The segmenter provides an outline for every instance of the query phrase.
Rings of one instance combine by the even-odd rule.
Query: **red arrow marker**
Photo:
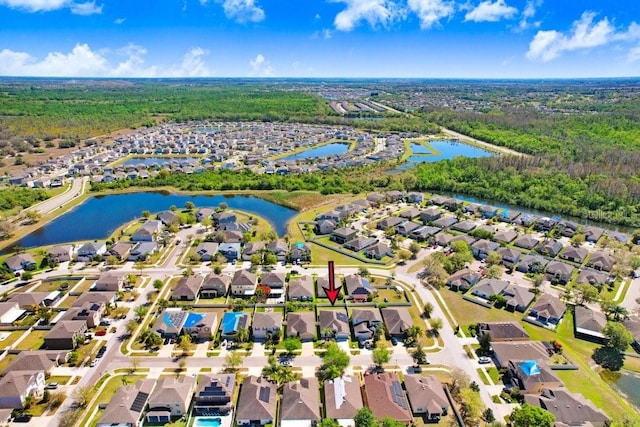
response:
[[[329,279],[329,288],[323,287],[328,298],[332,305],[334,305],[340,292],[341,286],[335,287],[334,261],[328,261]]]

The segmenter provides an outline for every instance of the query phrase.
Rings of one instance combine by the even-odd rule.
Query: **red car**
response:
[[[95,332],[95,335],[98,336],[105,336],[107,332],[105,331],[107,330],[99,330]]]

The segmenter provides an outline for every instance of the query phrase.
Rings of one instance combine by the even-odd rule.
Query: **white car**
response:
[[[478,363],[483,364],[487,364],[491,363],[491,358],[486,356],[482,356],[478,358]]]
[[[91,367],[95,367],[97,364],[98,362],[99,361],[95,359],[91,361],[90,366]]]

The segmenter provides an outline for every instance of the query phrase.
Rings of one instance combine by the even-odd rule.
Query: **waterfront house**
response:
[[[36,268],[36,262],[34,258],[31,254],[27,253],[22,253],[7,258],[5,261],[5,265],[8,267],[11,272],[15,273],[19,273],[26,270],[32,270]]]
[[[554,416],[556,425],[571,426],[607,427],[610,423],[610,419],[599,409],[594,406],[593,403],[580,394],[570,392],[564,388],[543,388],[539,394],[524,394],[524,400],[528,405],[539,407],[549,412]]]

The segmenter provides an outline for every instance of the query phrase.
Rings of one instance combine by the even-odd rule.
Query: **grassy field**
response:
[[[39,331],[32,330],[25,339],[20,342],[16,347],[17,349],[22,350],[36,350],[41,348],[44,344],[44,337],[50,332],[45,330]]]

